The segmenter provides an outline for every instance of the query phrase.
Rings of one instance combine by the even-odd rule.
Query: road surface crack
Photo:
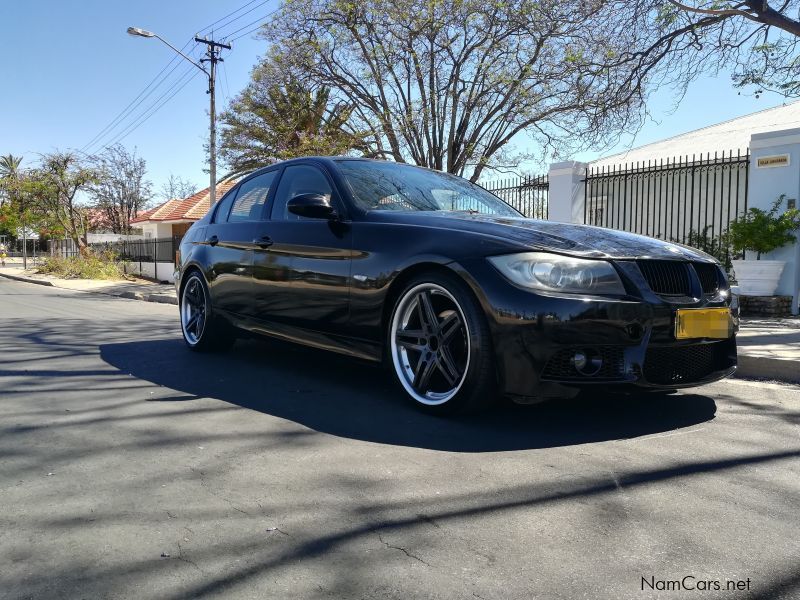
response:
[[[206,574],[195,562],[190,559],[183,556],[182,547],[180,542],[177,543],[179,550],[179,554],[177,558],[180,561],[189,564],[201,573],[205,575]]]
[[[235,505],[233,501],[217,493],[210,488],[205,480],[204,473],[200,470],[190,466],[190,470],[199,475],[201,487],[202,487],[211,495],[227,503],[230,507],[239,512],[246,515],[251,514]]]
[[[388,548],[394,549],[403,552],[406,556],[415,560],[431,568],[431,565],[424,560],[417,556],[411,553],[405,548],[393,545],[387,542],[383,539],[382,534],[378,532],[378,536],[380,541]]]

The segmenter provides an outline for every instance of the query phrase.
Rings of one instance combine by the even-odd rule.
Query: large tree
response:
[[[269,53],[253,71],[250,83],[231,103],[222,116],[220,154],[230,169],[229,176],[241,174],[278,161],[300,156],[345,154],[353,150],[368,150],[362,135],[351,126],[352,105],[347,100],[331,98],[330,89],[308,80],[304,81],[278,60],[274,53]]]
[[[697,75],[732,69],[736,84],[796,95],[800,90],[799,62],[797,56],[799,0],[766,1],[680,0],[396,0],[390,3],[379,0],[284,0],[283,6],[261,30],[281,68],[301,75],[306,83],[330,88],[330,99],[352,104],[351,126],[370,132],[371,151],[376,155],[445,170],[477,180],[486,169],[515,165],[533,155],[515,151],[518,141],[544,149],[537,158],[589,147],[597,149],[640,127],[647,112],[647,95],[661,86],[671,86],[678,99]]]
[[[25,207],[23,199],[23,185],[24,176],[21,164],[23,159],[19,156],[9,155],[0,156],[0,234],[16,236],[17,229],[25,225]]]
[[[146,178],[146,160],[136,155],[136,151],[129,151],[121,145],[115,145],[108,148],[92,162],[97,176],[89,188],[94,208],[102,213],[103,221],[113,233],[130,234],[130,222],[138,212],[146,208],[152,197],[152,184]]]
[[[23,157],[10,154],[0,157],[0,232],[16,239],[22,230],[40,229],[43,220],[37,209],[35,198],[35,193],[39,188],[33,176],[34,171],[22,167]]]
[[[800,0],[780,0],[772,2],[765,0],[728,1],[722,0],[638,0],[642,15],[653,15],[663,34],[651,47],[642,47],[640,53],[648,61],[647,53],[658,54],[666,50],[666,58],[675,63],[674,48],[690,43],[695,55],[679,55],[685,72],[692,76],[699,72],[715,71],[723,68],[731,71],[736,86],[749,88],[757,93],[767,90],[787,96],[800,96]]]
[[[87,240],[88,221],[85,208],[80,202],[80,194],[89,192],[90,187],[98,181],[99,175],[97,170],[80,159],[73,153],[56,151],[42,156],[39,167],[31,172],[29,179],[29,193],[38,213],[46,220],[52,229],[62,231],[75,245],[83,256],[89,252]]]
[[[283,66],[331,89],[331,98],[353,103],[354,126],[371,132],[372,149],[378,156],[414,163],[478,179],[487,167],[514,166],[529,155],[514,151],[512,143],[523,132],[551,150],[566,150],[612,142],[623,132],[640,126],[648,80],[664,79],[664,71],[638,71],[630,61],[618,60],[637,39],[648,36],[629,27],[623,15],[630,13],[629,3],[579,0],[546,1],[516,0],[399,0],[389,3],[378,0],[285,0],[283,10],[265,25],[262,36],[272,43]]]

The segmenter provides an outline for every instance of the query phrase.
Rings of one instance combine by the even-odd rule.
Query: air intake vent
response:
[[[720,286],[719,269],[715,264],[703,263],[692,263],[697,274],[701,284],[702,290],[704,294],[713,294],[717,292]]]
[[[673,261],[643,260],[636,263],[654,293],[664,296],[691,296],[691,278],[687,263]]]
[[[644,366],[644,377],[648,382],[659,385],[682,384],[697,382],[707,377],[715,371],[727,368],[732,364],[727,355],[729,347],[725,342],[672,347],[651,347],[647,349]]]

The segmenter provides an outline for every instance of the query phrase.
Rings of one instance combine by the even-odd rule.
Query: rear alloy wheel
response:
[[[394,372],[403,388],[419,407],[434,413],[447,413],[482,408],[492,399],[493,393],[489,338],[484,316],[473,299],[454,278],[436,274],[413,281],[402,294],[395,306],[390,325],[389,342]]]
[[[185,342],[190,349],[199,351],[222,350],[229,348],[235,340],[230,331],[226,329],[224,324],[213,318],[210,299],[207,286],[201,275],[196,271],[191,271],[185,284],[182,289],[180,304],[180,316],[182,333]]]

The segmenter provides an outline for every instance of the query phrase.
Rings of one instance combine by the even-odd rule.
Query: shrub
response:
[[[706,226],[701,233],[690,229],[686,244],[709,254],[718,260],[724,267],[726,272],[730,272],[732,267],[731,257],[730,235],[727,231],[723,231],[719,236],[715,236],[709,233],[711,226]]]
[[[119,262],[115,254],[110,251],[103,251],[99,253],[91,253],[86,256],[64,257],[49,257],[38,267],[39,272],[53,275],[57,277],[69,279],[96,279],[100,280],[117,279],[124,279],[125,275],[123,263]]]
[[[796,237],[792,232],[800,228],[800,209],[790,209],[778,216],[778,212],[786,196],[782,195],[774,202],[770,211],[754,208],[750,208],[746,214],[731,223],[729,230],[731,247],[736,251],[743,254],[748,250],[757,252],[757,260],[760,260],[762,254],[775,250],[791,242],[795,241]]]

